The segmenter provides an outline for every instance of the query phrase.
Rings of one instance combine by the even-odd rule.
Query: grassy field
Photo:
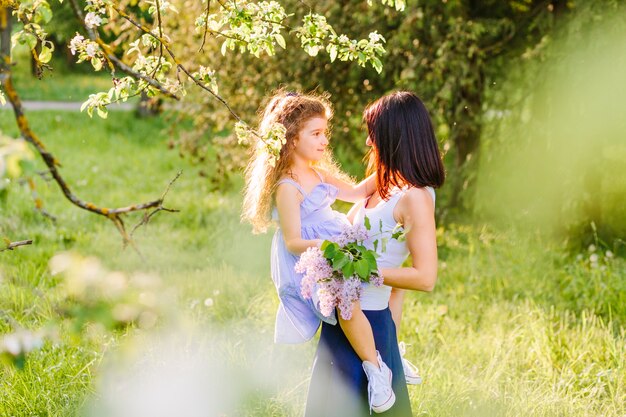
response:
[[[55,54],[50,63],[51,70],[45,69],[42,79],[38,79],[31,74],[29,53],[25,45],[18,45],[13,51],[13,60],[15,64],[13,68],[13,74],[15,87],[22,100],[84,102],[91,94],[102,91],[107,91],[112,85],[110,74],[104,71],[96,73],[85,63],[77,64],[75,69],[68,68],[68,64],[60,52]],[[138,100],[134,98],[130,101],[136,102]]]
[[[35,212],[28,188],[14,181],[0,200],[0,235],[16,240],[32,238],[34,245],[0,253],[0,332],[9,334],[17,325],[34,330],[59,322],[58,334],[29,356],[22,371],[8,364],[0,367],[0,416],[117,416],[163,415],[294,416],[302,413],[315,342],[300,346],[277,346],[272,343],[273,317],[278,302],[269,276],[270,235],[252,236],[249,227],[239,224],[240,193],[217,194],[195,168],[166,147],[162,120],[135,120],[131,114],[111,114],[107,121],[66,113],[40,112],[30,115],[34,128],[61,162],[66,179],[80,197],[111,208],[157,198],[179,169],[184,172],[167,196],[166,205],[182,212],[159,214],[135,236],[143,258],[130,249],[123,250],[119,235],[111,222],[70,206],[54,184],[37,178],[37,187],[47,210],[59,218],[55,224]],[[559,245],[539,235],[527,236],[512,229],[498,230],[485,225],[453,224],[439,226],[440,273],[438,286],[432,294],[411,293],[407,297],[400,338],[410,345],[407,356],[422,369],[424,385],[409,388],[415,416],[625,416],[626,408],[626,264],[598,247],[577,256],[564,254]],[[161,277],[164,292],[174,297],[167,314],[152,331],[133,327],[109,331],[88,324],[79,334],[71,332],[68,323],[59,319],[61,281],[47,269],[51,256],[64,250],[98,258],[106,269],[132,273],[141,271]],[[1,112],[0,132],[17,134],[10,112]]]

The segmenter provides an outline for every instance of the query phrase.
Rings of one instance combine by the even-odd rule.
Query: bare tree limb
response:
[[[7,250],[15,250],[15,248],[22,246],[30,245],[34,242],[33,241],[32,239],[25,240],[12,242],[5,238],[5,242],[6,244],[5,248],[0,249],[0,252]]]
[[[204,52],[204,46],[206,42],[206,37],[209,30],[208,27],[208,23],[210,12],[210,10],[211,0],[207,0],[207,5],[205,17],[205,26],[204,30],[202,43],[200,47],[198,52]]]
[[[131,231],[130,236],[132,238],[136,230],[143,225],[147,225],[150,220],[154,215],[160,211],[175,212],[180,212],[180,210],[174,209],[165,208],[161,203],[159,206],[150,213],[144,212],[144,214],[141,221],[135,225]],[[175,178],[171,180],[166,189],[163,193],[160,200],[162,203],[174,182],[182,175],[182,171],[179,171],[175,177]]]
[[[11,11],[3,6],[0,10],[0,79],[3,90],[14,110],[16,121],[22,137],[34,147],[42,158],[54,180],[61,189],[65,197],[73,204],[83,209],[106,217],[115,224],[123,238],[124,244],[130,244],[135,246],[131,238],[125,230],[122,215],[132,212],[162,207],[163,198],[149,202],[118,208],[99,207],[92,203],[82,200],[74,195],[58,170],[60,164],[56,158],[47,150],[45,146],[31,129],[28,121],[25,116],[21,101],[12,83],[11,60],[11,44],[10,40],[11,28]]]

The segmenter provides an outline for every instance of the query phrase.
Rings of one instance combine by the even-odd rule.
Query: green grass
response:
[[[108,91],[112,85],[110,74],[104,71],[96,72],[86,63],[77,64],[74,69],[70,69],[68,64],[62,56],[61,51],[53,55],[53,60],[49,63],[51,70],[45,70],[41,80],[31,74],[30,59],[27,49],[24,45],[18,45],[13,51],[13,60],[15,64],[13,68],[13,79],[16,90],[22,100],[51,101],[65,101],[84,102],[91,94],[102,91]],[[130,101],[137,101],[135,98]]]
[[[0,200],[0,234],[14,240],[32,238],[34,245],[0,253],[0,309],[4,315],[0,331],[11,332],[11,319],[28,329],[38,329],[56,319],[62,303],[59,277],[50,275],[47,265],[54,253],[71,250],[85,256],[96,256],[109,270],[143,271],[159,275],[168,291],[174,291],[173,314],[152,331],[131,328],[109,332],[92,325],[76,336],[63,321],[57,337],[29,356],[22,371],[8,365],[0,367],[0,416],[132,415],[137,400],[149,396],[142,406],[177,407],[181,415],[192,405],[203,411],[199,415],[289,416],[302,414],[315,343],[298,346],[277,346],[272,343],[273,321],[277,301],[269,275],[270,235],[255,236],[239,220],[240,194],[213,192],[211,184],[197,174],[198,169],[167,149],[162,120],[135,120],[131,114],[111,114],[106,121],[68,113],[39,112],[30,116],[34,129],[63,164],[62,172],[79,197],[99,205],[120,206],[157,198],[179,169],[184,173],[171,190],[165,204],[182,212],[159,214],[135,236],[144,259],[130,249],[122,250],[120,237],[110,221],[70,206],[54,184],[37,179],[37,187],[47,210],[59,218],[55,224],[35,213],[28,189],[16,182],[9,184],[8,191]],[[408,293],[400,338],[410,345],[407,355],[422,370],[424,385],[409,388],[415,416],[624,416],[626,412],[625,261],[601,256],[597,266],[589,261],[590,252],[577,259],[564,253],[558,245],[544,238],[477,225],[448,225],[440,227],[438,239],[441,264],[438,286],[432,294]],[[0,131],[16,135],[11,113],[0,113]],[[194,385],[204,388],[195,397]],[[186,398],[185,404],[175,403],[176,398]]]

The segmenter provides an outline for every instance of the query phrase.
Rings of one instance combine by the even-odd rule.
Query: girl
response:
[[[340,234],[344,225],[349,224],[344,215],[332,210],[330,206],[337,199],[353,202],[361,200],[374,190],[375,175],[354,186],[333,161],[328,148],[328,122],[332,115],[330,103],[325,97],[279,92],[272,97],[262,114],[259,131],[262,137],[277,130],[276,126],[285,126],[285,140],[259,141],[246,171],[246,182],[242,217],[253,225],[253,232],[265,232],[272,219],[278,220],[279,226],[273,238],[271,254],[271,272],[280,300],[275,326],[275,342],[280,343],[301,343],[313,337],[322,319],[331,325],[336,323],[335,319],[322,316],[313,300],[304,300],[300,293],[301,275],[295,273],[294,268],[299,256],[310,247],[319,247],[324,240]],[[343,320],[338,314],[341,327],[361,361],[371,385],[370,405],[374,411],[381,412],[392,406],[395,399],[391,386],[391,373],[376,350],[372,328],[356,302],[351,320]],[[269,144],[279,144],[280,149],[271,148]]]
[[[399,319],[401,311],[401,293],[397,293],[390,302],[391,288],[433,291],[437,276],[437,253],[434,216],[434,188],[441,186],[445,177],[444,170],[430,118],[424,105],[415,94],[408,92],[396,92],[381,98],[365,109],[364,118],[368,131],[367,145],[371,146],[369,171],[376,170],[376,190],[372,196],[353,207],[348,216],[356,223],[363,223],[366,215],[371,224],[382,224],[383,237],[390,236],[398,223],[404,228],[406,240],[389,239],[385,252],[379,253],[378,264],[384,283],[382,287],[366,285],[362,292],[360,306],[372,327],[376,345],[384,362],[391,368],[393,375],[392,386],[396,396],[396,403],[385,415],[408,417],[412,415],[394,321],[394,317]],[[351,349],[349,340],[340,327],[323,324],[313,368],[305,417],[362,416],[367,413],[367,397],[369,386],[360,372],[360,361]],[[400,267],[410,254],[412,267]],[[373,242],[366,242],[366,246],[373,247]]]

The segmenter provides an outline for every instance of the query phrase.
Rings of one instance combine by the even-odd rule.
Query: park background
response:
[[[357,179],[363,176],[365,147],[361,113],[367,103],[396,88],[417,91],[431,111],[447,169],[448,181],[437,194],[439,281],[433,293],[409,293],[399,337],[410,346],[406,356],[419,366],[425,383],[409,389],[415,416],[626,416],[626,209],[626,76],[626,12],[622,1],[472,1],[368,2],[353,1],[283,2],[291,25],[271,51],[222,51],[223,38],[215,34],[204,41],[196,21],[206,8],[216,16],[229,8],[243,13],[251,2],[113,2],[148,27],[156,27],[156,8],[163,11],[163,26],[180,63],[197,71],[200,65],[213,68],[202,80],[252,127],[265,95],[278,88],[329,93],[335,108],[331,143],[341,166]],[[24,19],[40,22],[55,50],[47,57],[40,40],[33,45],[24,22],[13,21],[12,66],[2,65],[3,92],[9,75],[24,106],[29,127],[62,165],[59,170],[74,194],[101,207],[121,207],[158,198],[168,189],[163,206],[180,212],[159,211],[126,242],[111,220],[71,205],[51,177],[36,148],[22,139],[24,126],[11,110],[11,94],[0,112],[0,236],[10,243],[32,238],[32,244],[0,252],[0,308],[1,316],[0,416],[106,416],[210,415],[289,416],[302,414],[315,345],[279,346],[272,344],[273,320],[278,301],[268,273],[271,234],[253,235],[249,226],[240,222],[242,173],[248,148],[237,141],[232,114],[208,90],[190,87],[181,101],[159,96],[130,97],[123,107],[111,102],[107,118],[80,113],[80,103],[112,86],[107,69],[94,73],[94,62],[77,63],[67,46],[76,33],[88,34],[70,6],[81,2],[34,1],[12,2],[15,10],[34,8]],[[321,13],[338,32],[364,40],[373,29],[386,38],[380,68],[370,59],[331,62],[330,53],[302,48],[293,28],[308,12]],[[110,20],[97,29],[116,57],[133,62],[123,51],[141,34],[113,11]],[[142,212],[124,216],[128,233],[142,220]],[[74,110],[61,109],[59,102],[79,102]],[[158,54],[159,47],[144,46],[144,55]]]

